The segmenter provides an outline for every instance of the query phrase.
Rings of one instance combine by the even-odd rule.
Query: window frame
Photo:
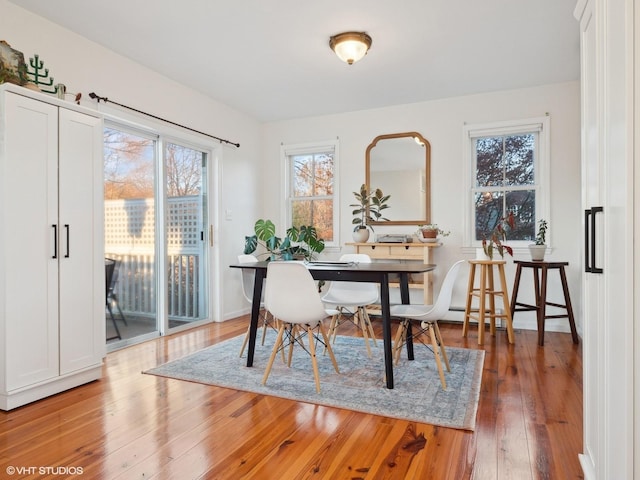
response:
[[[282,178],[284,178],[284,184],[281,209],[281,216],[285,230],[292,226],[292,188],[293,184],[292,173],[291,157],[296,155],[325,153],[333,151],[333,190],[332,201],[333,213],[332,217],[333,229],[333,241],[325,241],[325,247],[336,247],[340,245],[340,213],[339,209],[340,203],[338,171],[339,173],[339,139],[334,140],[289,144],[281,144],[280,154],[281,160]]]
[[[163,180],[165,176],[165,143],[174,143],[184,147],[196,149],[207,155],[207,172],[202,181],[207,183],[206,201],[205,207],[208,226],[204,233],[206,242],[209,246],[204,248],[208,271],[206,289],[208,298],[205,318],[179,327],[169,327],[166,302],[160,302],[157,314],[161,320],[159,326],[160,336],[218,321],[222,316],[222,305],[220,288],[222,277],[220,266],[220,244],[208,236],[219,229],[219,217],[220,193],[222,189],[221,175],[219,169],[222,162],[223,152],[221,144],[199,134],[188,132],[162,122],[140,117],[126,112],[116,111],[112,112],[109,107],[105,107],[102,113],[104,117],[104,128],[112,128],[156,140],[155,157],[155,202],[163,212],[156,227],[156,242],[158,248],[167,249],[167,240],[165,236],[167,204],[166,187]],[[157,267],[159,271],[166,271],[166,260],[162,254]],[[158,295],[165,295],[165,291],[161,287],[158,279]]]
[[[536,220],[535,232],[537,232],[537,220],[544,218],[550,223],[550,115],[546,116],[506,121],[464,125],[463,130],[463,171],[465,186],[463,248],[469,252],[481,246],[481,240],[474,239],[475,225],[475,194],[478,189],[475,184],[476,170],[475,139],[482,137],[515,135],[526,133],[538,133],[537,150],[534,156],[534,181],[530,189],[535,190],[536,200],[535,216]],[[507,239],[507,243],[518,253],[526,253],[528,245],[534,242],[530,240],[511,240]],[[547,245],[551,248],[551,236],[547,234]]]

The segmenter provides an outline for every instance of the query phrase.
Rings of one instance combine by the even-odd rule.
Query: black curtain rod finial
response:
[[[90,94],[89,92],[89,97],[93,99],[97,99],[97,101],[99,104],[101,100],[107,103],[108,99],[107,97],[101,97],[96,94],[94,93],[96,92],[91,92]]]
[[[147,116],[179,127],[214,139],[222,143],[226,143],[234,146],[237,148],[241,147],[239,143],[235,143],[228,140],[217,137],[174,122],[152,114],[112,101],[110,102],[116,105],[133,111]],[[97,102],[103,101],[106,103],[109,101],[107,97],[102,97],[98,95],[94,92],[89,93],[89,97],[97,100]]]

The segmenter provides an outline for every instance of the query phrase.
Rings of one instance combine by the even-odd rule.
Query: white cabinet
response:
[[[105,302],[102,197],[102,118],[76,106],[10,85],[1,85],[0,93],[0,409],[7,410],[99,378],[105,350],[104,306]]]
[[[638,407],[637,377],[639,372],[634,372],[634,352],[638,347],[637,336],[634,343],[634,282],[640,272],[634,258],[634,194],[634,152],[640,144],[637,130],[634,137],[634,119],[638,114],[638,92],[634,82],[634,67],[640,59],[640,53],[634,47],[634,36],[640,33],[633,22],[634,0],[579,0],[574,13],[580,22],[581,48],[582,134],[582,182],[585,235],[583,289],[583,355],[584,451],[580,458],[586,480],[640,478],[640,464],[634,464],[634,444],[640,437],[640,428],[634,402]]]

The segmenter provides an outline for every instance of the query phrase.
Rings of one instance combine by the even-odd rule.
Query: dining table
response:
[[[398,262],[380,262],[364,263],[333,261],[305,261],[304,263],[315,280],[334,281],[363,282],[378,283],[380,288],[380,296],[385,369],[386,385],[387,389],[394,389],[392,342],[389,290],[390,285],[397,282],[399,286],[401,303],[406,304],[410,303],[409,286],[409,279],[411,275],[432,271],[437,265],[406,261]],[[255,270],[246,366],[252,368],[254,358],[256,338],[264,280],[267,276],[268,261],[251,262],[232,264],[231,268],[246,268]],[[406,343],[408,359],[414,360],[413,346],[411,332],[408,330]]]

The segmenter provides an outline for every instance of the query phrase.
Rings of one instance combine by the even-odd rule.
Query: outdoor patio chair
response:
[[[114,259],[106,259],[112,261],[114,265],[113,270],[113,274],[110,283],[108,284],[107,297],[107,307],[113,319],[112,306],[113,305],[117,308],[120,318],[123,322],[125,326],[129,326],[126,319],[119,304],[118,298],[116,292],[116,286],[118,282],[119,276],[119,264],[120,262]]]
[[[106,307],[110,315],[114,329],[115,329],[116,335],[106,339],[107,341],[122,338],[117,324],[110,305],[109,291],[110,291],[112,281],[116,262],[112,259],[105,258],[105,297]]]

